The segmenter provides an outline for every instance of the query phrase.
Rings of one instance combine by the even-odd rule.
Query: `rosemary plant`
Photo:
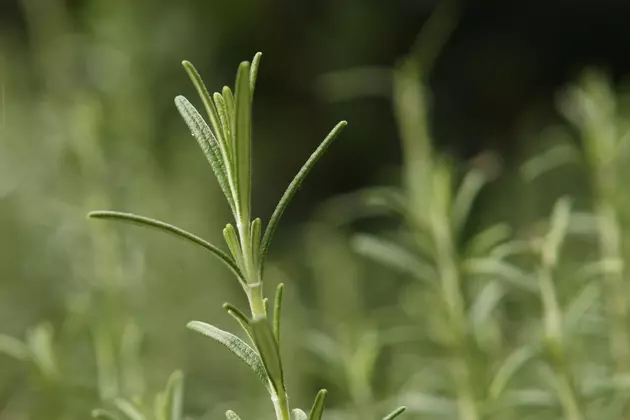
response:
[[[89,214],[92,218],[117,220],[143,225],[170,233],[203,247],[227,266],[234,274],[246,294],[250,308],[250,317],[232,304],[224,303],[224,308],[240,325],[249,339],[250,344],[232,334],[200,321],[193,321],[188,324],[189,328],[209,337],[224,345],[251,368],[261,380],[269,393],[278,420],[301,419],[321,420],[327,391],[322,389],[316,396],[309,415],[299,408],[291,410],[284,376],[282,360],[279,349],[283,284],[277,287],[271,313],[263,293],[263,278],[265,261],[270,244],[279,221],[288,204],[309,172],[346,125],[345,120],[338,123],[309,158],[285,191],[263,232],[261,219],[252,219],[251,208],[251,120],[252,104],[261,53],[257,53],[252,61],[239,64],[234,91],[225,85],[220,93],[210,94],[193,65],[185,60],[183,65],[202,100],[210,125],[204,119],[184,96],[176,97],[175,104],[209,162],[234,216],[235,225],[228,223],[222,232],[230,254],[203,239],[168,223],[137,215],[110,211],[96,211]],[[228,420],[240,419],[232,410],[225,413]],[[386,418],[392,419],[405,410],[400,407]]]

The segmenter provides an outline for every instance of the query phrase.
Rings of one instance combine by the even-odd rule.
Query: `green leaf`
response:
[[[195,87],[202,101],[215,135],[219,141],[220,144],[226,144],[227,142],[225,137],[221,129],[221,125],[219,115],[210,95],[206,87],[197,71],[191,63],[187,61],[183,61],[182,63],[184,67]]]
[[[178,370],[171,374],[168,380],[166,389],[165,398],[166,406],[165,408],[167,420],[181,420],[183,411],[183,400],[184,390],[183,373]]]
[[[308,420],[321,420],[323,414],[325,401],[327,394],[327,389],[321,389],[316,396],[312,407],[309,414]]]
[[[242,62],[239,67],[236,82],[236,93],[235,104],[236,108],[235,119],[233,123],[234,129],[234,135],[236,144],[235,151],[235,162],[239,207],[241,220],[249,221],[250,217],[251,187],[251,114],[250,73],[250,62]]]
[[[360,254],[403,273],[408,274],[421,281],[431,284],[435,284],[439,276],[434,267],[422,261],[410,252],[399,245],[393,242],[382,239],[372,235],[362,234],[358,234],[353,237],[352,242],[353,249]]]
[[[269,378],[267,372],[259,354],[237,336],[208,324],[198,321],[193,321],[188,323],[187,327],[204,335],[213,339],[226,347],[249,366],[252,369],[267,388],[269,387]]]
[[[254,57],[251,64],[249,79],[250,91],[252,99],[254,94],[260,61],[262,54],[261,52],[257,52]]]
[[[15,338],[5,335],[0,334],[0,352],[21,361],[25,361],[29,359],[31,355],[28,347],[21,341]]]
[[[241,420],[239,416],[234,412],[230,410],[229,410],[225,413],[227,420]]]
[[[215,92],[213,95],[219,117],[220,124],[219,128],[222,132],[222,136],[224,139],[224,146],[226,150],[232,164],[232,168],[234,168],[234,154],[232,138],[231,125],[230,121],[231,117],[228,112],[227,107],[225,101],[223,97],[220,93]]]
[[[202,117],[186,98],[180,95],[175,98],[175,103],[180,113],[190,130],[193,136],[197,141],[211,166],[217,180],[233,212],[236,213],[236,209],[233,194],[233,186],[231,182],[231,165],[226,151],[222,150],[222,146],[218,141]]]
[[[93,418],[99,419],[110,420],[121,420],[121,417],[117,414],[109,410],[102,409],[98,408],[100,409],[94,409],[91,414]]]
[[[281,394],[285,392],[283,370],[278,346],[266,317],[262,317],[257,319],[252,320],[251,325],[255,344],[263,363],[268,376],[276,393]]]
[[[513,351],[503,362],[496,372],[489,387],[489,395],[491,399],[496,400],[503,394],[509,382],[514,376],[527,362],[533,358],[537,351],[532,346],[523,346]]]
[[[473,204],[481,189],[486,184],[487,179],[482,171],[473,169],[467,172],[463,180],[456,193],[452,207],[452,215],[454,231],[459,233],[463,229],[468,218]]]
[[[471,257],[477,257],[486,256],[501,244],[509,240],[512,230],[508,224],[500,223],[491,226],[481,231],[472,238],[466,248],[466,254]]]
[[[471,258],[464,261],[462,266],[465,272],[470,275],[485,276],[505,281],[525,291],[536,293],[538,289],[534,279],[529,276],[513,264],[493,258]]]
[[[235,261],[237,266],[240,268],[242,273],[245,273],[245,269],[243,257],[241,248],[239,240],[234,226],[228,223],[223,230],[223,235],[227,245]],[[245,283],[248,281],[245,279]]]
[[[248,335],[253,343],[253,337],[251,329],[250,321],[244,313],[233,305],[228,303],[223,303],[223,307],[228,313],[230,315],[234,318]]]
[[[305,412],[302,410],[298,408],[292,410],[293,420],[308,420],[308,418]]]
[[[255,218],[252,222],[250,226],[250,246],[251,252],[253,259],[253,266],[259,269],[260,247],[261,235],[262,227],[262,223],[260,218]]]
[[[388,415],[383,418],[383,420],[392,420],[399,416],[401,414],[406,410],[406,407],[405,406],[401,406]]]
[[[40,370],[42,374],[50,378],[56,378],[59,373],[53,346],[53,340],[54,332],[53,327],[49,322],[44,322],[34,327],[27,333],[26,342],[32,356],[32,359]]]
[[[337,137],[345,126],[347,125],[347,121],[340,121],[333,129],[309,158],[296,175],[285,191],[274,211],[266,228],[262,241],[261,246],[260,269],[262,274],[264,263],[268,250],[271,241],[280,219],[291,199],[297,191],[307,175],[324,153],[330,145]]]
[[[274,301],[273,324],[273,333],[278,346],[280,345],[280,320],[282,304],[282,301],[284,286],[281,282],[277,287]]]
[[[244,278],[239,268],[233,260],[223,251],[203,239],[196,236],[182,229],[161,221],[133,214],[113,211],[93,211],[88,214],[88,217],[98,219],[116,220],[152,228],[171,234],[205,248],[226,265],[237,277],[242,282],[244,282]]]
[[[113,402],[116,407],[130,420],[146,420],[146,416],[136,405],[129,401],[125,399],[121,398],[116,398]]]
[[[236,117],[235,104],[234,96],[231,89],[227,86],[224,86],[222,90],[222,97],[224,101],[226,111],[228,127],[230,135],[229,139],[230,145],[231,143],[230,149],[233,155],[232,156],[234,164],[234,172],[235,180],[238,180],[236,170],[238,166],[238,162],[236,159],[236,139],[234,130],[235,126]]]

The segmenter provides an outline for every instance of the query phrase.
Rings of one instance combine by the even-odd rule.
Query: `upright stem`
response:
[[[546,351],[555,375],[555,386],[566,420],[583,420],[582,410],[577,393],[574,379],[567,365],[566,352],[563,338],[562,315],[553,280],[553,272],[557,259],[557,249],[551,249],[543,253],[541,260],[541,267],[538,274],[538,281],[543,308]]]

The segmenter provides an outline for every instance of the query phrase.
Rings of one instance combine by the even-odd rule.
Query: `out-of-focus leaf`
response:
[[[293,420],[308,420],[308,417],[304,411],[298,408],[292,410],[292,414]]]
[[[3,353],[18,360],[25,361],[29,359],[31,355],[28,347],[21,341],[13,337],[8,336],[0,334],[0,353]]]
[[[496,400],[503,394],[508,384],[514,376],[536,353],[535,348],[528,346],[524,346],[516,349],[506,358],[496,372],[489,387],[489,395],[491,399]]]
[[[403,406],[401,406],[383,418],[383,420],[393,420],[405,411],[406,411],[407,407]]]
[[[382,239],[372,235],[362,234],[358,234],[352,240],[353,248],[359,253],[372,259],[404,273],[412,275],[414,278],[433,285],[439,277],[435,269],[430,265],[425,263],[408,251],[396,243]]]

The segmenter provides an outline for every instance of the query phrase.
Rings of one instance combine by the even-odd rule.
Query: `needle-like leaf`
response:
[[[236,213],[234,198],[232,193],[233,189],[230,181],[231,177],[231,166],[226,152],[222,150],[220,144],[204,120],[194,107],[184,96],[176,96],[175,103],[180,113],[190,130],[193,136],[197,141],[211,166],[217,180],[233,212]]]
[[[232,91],[228,86],[224,86],[222,90],[222,97],[224,101],[227,116],[229,125],[230,138],[228,139],[231,144],[231,149],[233,154],[235,169],[238,164],[235,157],[236,149],[236,140],[234,131],[235,125],[235,120],[236,116],[234,95],[233,95]],[[236,173],[235,176],[236,179]]]
[[[383,420],[392,420],[399,416],[401,414],[406,410],[406,407],[405,406],[401,406],[385,417],[384,416]]]
[[[168,420],[181,420],[183,411],[183,396],[184,390],[183,373],[180,371],[175,371],[170,375],[167,385],[165,395],[165,401],[166,405],[165,410]]]
[[[183,61],[182,64],[194,85],[202,101],[215,135],[221,144],[226,144],[225,138],[221,130],[221,126],[218,112],[210,94],[197,71],[191,63],[187,61]]]
[[[277,287],[274,301],[273,324],[273,331],[275,339],[279,347],[280,341],[280,318],[282,305],[282,301],[284,285],[281,282]]]
[[[250,93],[253,100],[253,94],[254,94],[260,60],[262,56],[262,52],[257,52],[254,57],[251,64],[249,81],[250,87]]]
[[[232,259],[224,252],[215,246],[201,238],[184,230],[164,222],[157,220],[133,214],[113,211],[93,211],[88,214],[89,218],[115,220],[125,222],[152,228],[171,234],[200,246],[208,250],[228,267],[237,277],[240,281],[244,282],[244,278],[240,270]]]
[[[248,335],[253,343],[253,337],[251,329],[250,321],[244,313],[233,305],[229,303],[224,303],[223,307],[228,313],[228,314],[234,318]]]
[[[232,164],[232,169],[234,166],[234,156],[230,118],[225,101],[223,97],[220,93],[215,92],[213,95],[214,101],[216,105],[220,123],[219,129],[221,130],[223,139],[224,139],[224,144],[229,157]]]
[[[473,169],[473,170],[468,171],[457,191],[453,203],[452,212],[452,216],[454,231],[458,233],[462,231],[469,216],[473,204],[480,191],[487,181],[486,177],[482,171]]]
[[[321,389],[316,396],[312,407],[309,414],[308,420],[321,420],[323,414],[325,401],[327,394],[327,389]]]
[[[236,336],[228,332],[222,330],[209,324],[198,321],[192,321],[188,323],[187,327],[215,340],[222,344],[243,361],[254,371],[267,388],[269,385],[269,378],[266,372],[265,366],[258,353],[254,350],[242,340]]]
[[[266,371],[274,388],[277,393],[284,393],[284,379],[283,372],[279,350],[269,323],[266,317],[261,317],[252,321],[251,324],[255,343],[258,350]]]
[[[242,62],[239,67],[236,80],[235,117],[233,122],[235,142],[235,161],[238,197],[240,214],[242,220],[249,220],[250,216],[251,186],[251,109],[250,78],[250,62]]]
[[[235,229],[232,224],[228,223],[223,231],[223,235],[225,240],[237,266],[240,268],[243,273],[245,273],[244,261],[241,248],[237,234]],[[244,280],[247,282],[247,279]]]
[[[264,263],[268,250],[271,241],[280,219],[291,199],[297,191],[307,175],[324,153],[330,145],[338,136],[343,128],[347,125],[347,121],[340,121],[333,129],[309,158],[296,175],[285,191],[274,211],[266,228],[263,237],[261,245],[260,268],[262,274]]]
[[[262,226],[261,218],[257,218],[252,221],[250,228],[250,249],[252,254],[253,262],[254,267],[259,267],[260,249],[261,236]]]

